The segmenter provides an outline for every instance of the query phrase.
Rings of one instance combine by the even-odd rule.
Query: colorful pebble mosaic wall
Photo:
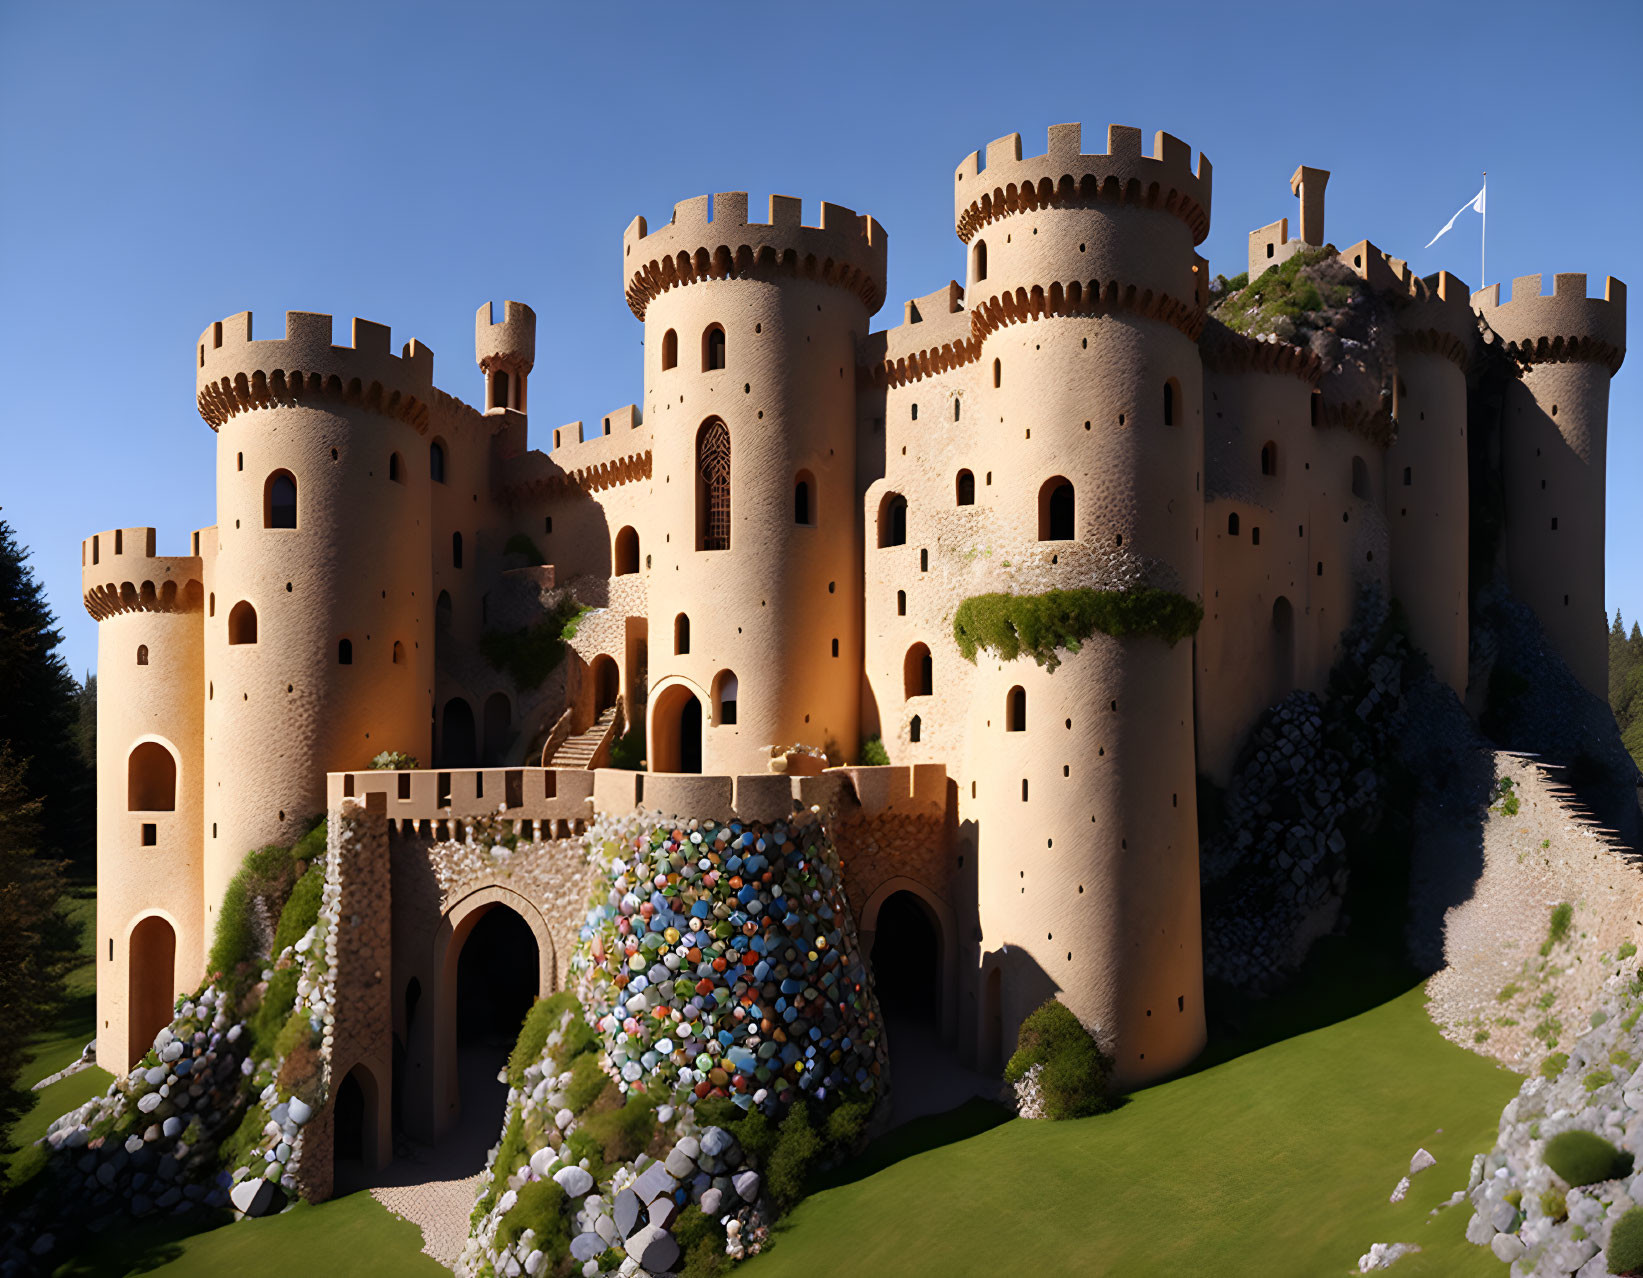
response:
[[[886,1077],[886,1042],[843,891],[838,859],[819,815],[803,812],[790,821],[771,824],[695,821],[677,825],[638,823],[609,834],[596,851],[608,863],[610,890],[588,913],[578,949],[579,992],[591,1020],[606,1037],[610,1063],[626,1092],[728,1097],[744,1108],[757,1105],[774,1115],[801,1094],[823,1101],[839,1093],[878,1095]]]

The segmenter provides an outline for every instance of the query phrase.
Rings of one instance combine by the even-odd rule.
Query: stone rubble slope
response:
[[[1567,1045],[1568,1059],[1554,1077],[1531,1077],[1502,1112],[1497,1143],[1489,1153],[1475,1157],[1466,1193],[1474,1210],[1465,1237],[1511,1265],[1512,1278],[1595,1277],[1608,1274],[1606,1248],[1613,1224],[1634,1206],[1643,1205],[1643,1166],[1624,1177],[1576,1188],[1566,1185],[1544,1162],[1545,1146],[1562,1131],[1590,1131],[1635,1157],[1643,1154],[1643,1036],[1637,1024],[1643,1009],[1643,982],[1635,955],[1614,965],[1588,1018],[1589,1026]]]

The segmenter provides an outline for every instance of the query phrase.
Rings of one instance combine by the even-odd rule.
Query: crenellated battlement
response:
[[[1201,152],[1195,174],[1189,145],[1162,131],[1155,133],[1151,156],[1142,153],[1142,131],[1129,126],[1109,125],[1105,154],[1082,153],[1081,125],[1074,123],[1050,126],[1045,153],[1023,159],[1020,134],[1010,134],[989,144],[984,154],[974,151],[959,164],[954,177],[955,229],[966,244],[980,227],[1017,211],[1042,207],[1085,206],[1096,202],[1121,203],[1162,210],[1180,218],[1191,228],[1195,244],[1203,241],[1209,230],[1213,166]]]
[[[392,353],[390,327],[359,318],[352,321],[352,345],[333,345],[333,316],[321,313],[287,312],[283,338],[254,340],[251,311],[245,311],[211,325],[200,336],[197,346],[197,402],[201,416],[214,430],[239,412],[278,405],[330,401],[354,404],[397,418],[425,432],[432,393],[433,352],[414,339],[405,343],[399,356]]]
[[[1551,294],[1543,293],[1543,277],[1537,274],[1513,279],[1510,299],[1502,302],[1500,284],[1488,286],[1471,295],[1471,305],[1516,357],[1530,363],[1588,361],[1606,366],[1612,375],[1622,366],[1626,342],[1626,287],[1623,282],[1608,276],[1602,298],[1587,297],[1587,276],[1583,273],[1556,274]]]
[[[642,321],[651,299],[671,288],[701,281],[727,278],[796,276],[838,285],[857,295],[872,314],[884,303],[888,236],[876,220],[839,205],[822,202],[819,227],[802,224],[802,201],[794,197],[771,195],[766,223],[750,222],[747,192],[728,192],[678,202],[669,223],[650,233],[642,215],[630,223],[623,236],[626,294],[631,311]]]
[[[493,303],[488,301],[477,309],[475,320],[475,340],[476,360],[482,371],[489,373],[495,365],[519,374],[528,374],[533,367],[536,326],[536,316],[532,307],[507,299],[501,321],[494,318]]]
[[[202,562],[199,556],[156,556],[156,530],[150,526],[104,531],[82,541],[82,594],[87,612],[98,622],[122,612],[193,612],[203,606]]]
[[[972,334],[972,315],[965,309],[963,285],[951,280],[948,285],[923,297],[908,300],[904,305],[904,323],[872,335],[861,350],[862,375],[881,384],[901,385],[967,364],[979,357],[980,343]]]

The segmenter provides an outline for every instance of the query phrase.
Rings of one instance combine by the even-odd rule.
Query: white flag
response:
[[[1425,247],[1429,247],[1445,234],[1452,229],[1461,214],[1470,209],[1475,209],[1481,216],[1485,211],[1485,202],[1486,184],[1472,200],[1468,201],[1440,230]]]

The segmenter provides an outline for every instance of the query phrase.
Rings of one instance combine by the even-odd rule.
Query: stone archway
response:
[[[374,1069],[361,1060],[342,1075],[332,1097],[330,1119],[332,1147],[333,1195],[344,1194],[362,1186],[371,1175],[382,1170],[392,1158],[391,1129],[387,1111],[389,1099]]]
[[[956,1033],[957,1007],[957,946],[958,930],[955,917],[946,901],[912,878],[898,875],[879,883],[869,895],[859,915],[858,932],[863,952],[870,956],[879,954],[880,927],[897,928],[897,917],[907,908],[917,910],[927,930],[924,940],[924,952],[934,962],[934,972],[925,978],[933,983],[935,1001],[931,1020],[944,1040],[952,1042]],[[888,939],[892,947],[914,938],[903,936]],[[883,910],[893,902],[891,913],[887,918]],[[875,967],[875,989],[879,981]]]
[[[665,686],[652,698],[651,726],[649,736],[650,770],[656,772],[701,773],[703,765],[703,702],[694,689],[676,681]]]
[[[903,889],[890,893],[881,904],[877,916],[870,961],[879,1002],[887,1018],[908,1019],[939,1025],[941,1015],[941,944],[938,921],[929,906],[911,890]]]
[[[128,935],[127,1065],[134,1063],[149,1050],[157,1033],[172,1021],[176,991],[176,930],[168,918],[151,913],[137,921]]]
[[[450,907],[436,940],[433,968],[436,986],[433,1009],[433,1111],[430,1128],[435,1140],[443,1137],[461,1122],[465,1094],[487,1109],[491,1098],[481,1095],[487,1064],[491,1079],[510,1049],[532,1000],[552,992],[557,986],[556,947],[538,908],[527,898],[507,887],[493,885],[473,890]],[[501,1094],[494,1098],[500,1113]]]

